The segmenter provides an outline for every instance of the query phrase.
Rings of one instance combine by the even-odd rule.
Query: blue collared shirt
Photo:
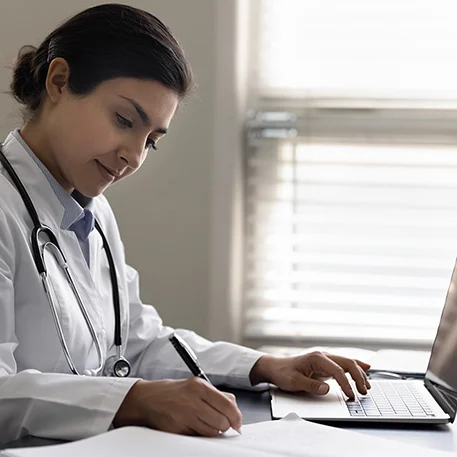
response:
[[[75,191],[70,195],[58,182],[50,172],[29,147],[20,134],[19,129],[16,129],[13,133],[14,136],[29,154],[46,177],[51,187],[64,209],[64,213],[60,225],[60,229],[73,231],[77,237],[87,264],[90,267],[90,257],[89,236],[93,229],[95,221],[93,212],[94,202],[92,198],[85,197]]]

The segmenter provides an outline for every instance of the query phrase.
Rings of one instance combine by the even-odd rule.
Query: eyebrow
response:
[[[122,98],[128,101],[133,105],[145,126],[150,126],[151,124],[150,118],[140,104],[133,99],[120,95],[118,95]],[[168,133],[168,129],[166,128],[159,128],[155,130],[155,133],[166,134]]]

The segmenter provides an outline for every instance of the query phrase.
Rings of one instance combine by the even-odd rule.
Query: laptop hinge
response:
[[[454,421],[456,415],[457,403],[457,395],[456,393],[444,388],[438,384],[433,382],[426,378],[424,382],[427,389],[431,394],[435,400],[443,410],[445,412],[450,416],[451,422],[455,422]]]

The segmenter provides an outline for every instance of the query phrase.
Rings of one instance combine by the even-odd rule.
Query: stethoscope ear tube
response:
[[[73,373],[79,374],[72,360],[57,313],[52,296],[51,287],[47,275],[47,270],[44,258],[44,250],[48,249],[53,254],[59,265],[64,271],[71,288],[77,300],[78,304],[90,331],[99,359],[99,368],[87,370],[83,374],[92,376],[111,371],[110,375],[118,377],[125,377],[129,375],[131,370],[130,364],[122,355],[122,344],[120,306],[120,298],[117,274],[113,257],[107,240],[97,220],[95,220],[95,226],[101,237],[109,265],[115,318],[114,341],[116,348],[116,357],[111,357],[112,363],[104,364],[104,356],[98,336],[77,290],[68,267],[66,259],[59,245],[57,238],[49,226],[41,224],[38,214],[28,193],[16,172],[2,151],[2,144],[0,144],[0,162],[4,167],[18,191],[33,222],[33,227],[31,237],[31,248],[35,264],[42,281],[45,292],[51,308],[52,315],[62,348],[69,367]],[[45,234],[48,239],[40,249],[40,234]]]
[[[88,370],[92,373],[98,374],[102,372],[104,364],[104,355],[102,349],[101,344],[91,319],[77,289],[69,269],[65,258],[59,245],[55,244],[51,241],[47,241],[41,247],[40,258],[44,267],[44,271],[41,275],[44,287],[48,300],[58,335],[61,346],[68,364],[71,370],[75,374],[80,375],[72,359],[64,334],[63,330],[57,315],[57,312],[51,292],[51,287],[49,283],[46,264],[44,258],[45,251],[49,251],[62,269],[76,299],[81,312],[82,313],[95,346],[99,362],[99,366],[96,369]]]
[[[115,319],[114,345],[119,348],[122,346],[120,304],[119,288],[118,283],[116,270],[113,257],[108,243],[106,238],[97,220],[95,220],[95,226],[99,233],[102,238],[103,244],[109,265],[110,273],[111,271],[112,295],[114,307]]]
[[[60,259],[59,264],[66,263],[66,259],[60,247],[56,237],[50,228],[40,224],[33,227],[31,240],[32,252],[38,273],[40,274],[47,272],[44,260],[42,251],[39,246],[39,236],[43,233],[48,237],[50,242],[55,248],[54,250]]]
[[[14,169],[5,156],[2,150],[3,144],[0,144],[0,161],[5,168],[9,174],[14,184],[18,190],[21,197],[33,222],[34,226],[41,226],[39,218],[35,208],[23,184]]]

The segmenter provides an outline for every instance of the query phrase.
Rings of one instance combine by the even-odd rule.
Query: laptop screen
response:
[[[433,384],[444,396],[449,397],[449,402],[455,416],[457,393],[457,262],[453,272],[441,318],[437,333],[432,350],[428,368],[425,378]]]

